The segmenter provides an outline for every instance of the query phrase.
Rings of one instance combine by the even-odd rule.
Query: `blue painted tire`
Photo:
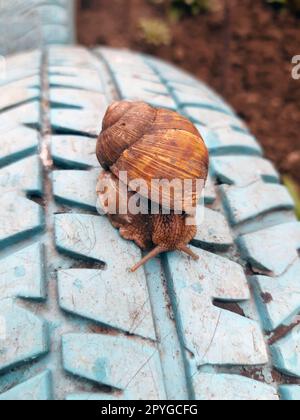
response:
[[[41,47],[48,44],[70,44],[75,42],[75,0],[18,0],[17,4],[10,0],[1,0],[0,5],[0,54],[5,55]]]
[[[292,200],[271,163],[263,158],[260,146],[231,108],[214,92],[198,81],[168,64],[147,56],[103,48],[90,51],[80,47],[52,47],[42,56],[38,51],[7,58],[6,73],[0,88],[0,183],[2,202],[0,210],[0,400],[22,399],[43,400],[115,400],[138,399],[255,400],[300,399],[300,330],[296,323],[300,304],[300,265],[297,250],[300,246],[300,225],[295,218]],[[198,264],[176,253],[166,255],[148,264],[144,270],[131,275],[127,269],[142,256],[134,243],[123,241],[107,219],[96,214],[95,184],[100,167],[95,157],[95,142],[107,104],[119,98],[144,100],[153,105],[178,110],[196,123],[211,153],[211,175],[205,194],[205,217],[193,244],[201,259]]]

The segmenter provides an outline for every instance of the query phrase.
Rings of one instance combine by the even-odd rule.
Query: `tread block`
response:
[[[42,54],[40,50],[31,50],[33,51],[28,51],[11,55],[6,58],[7,65],[9,70],[24,69],[33,68],[39,70],[40,64],[41,64]]]
[[[266,229],[270,227],[276,226],[282,224],[292,223],[297,221],[294,209],[292,210],[283,210],[265,213],[261,215],[256,218],[249,220],[234,227],[234,232],[237,237],[255,232]]]
[[[134,63],[130,63],[125,60],[122,63],[122,67],[120,67],[119,63],[109,63],[109,67],[113,74],[116,74],[120,76],[126,77],[138,82],[142,81],[143,82],[148,81],[152,83],[161,83],[160,77],[147,67],[144,62],[136,61]]]
[[[46,354],[49,350],[48,339],[48,332],[46,323],[30,312],[19,307],[17,305],[14,300],[11,299],[1,300],[0,315],[5,326],[5,338],[1,341],[0,364],[0,372],[2,372]]]
[[[300,401],[300,386],[292,385],[284,385],[279,388],[279,389],[282,400],[289,401]]]
[[[105,335],[97,335],[72,334],[63,336],[63,363],[65,370],[73,374],[120,390],[124,390],[135,399],[156,400],[162,400],[166,399],[158,350],[155,345],[149,343],[136,341],[135,339],[126,337],[116,337]]]
[[[19,385],[0,395],[0,401],[45,401],[52,400],[52,393],[51,372],[47,371]]]
[[[212,92],[212,90],[207,88],[207,86],[187,72],[183,71],[170,63],[168,63],[152,56],[147,56],[146,61],[148,63],[169,83],[171,82],[173,83],[175,82],[179,84],[183,84],[184,87],[193,89],[197,88],[201,88],[206,89],[207,92]]]
[[[69,17],[67,14],[66,10],[59,5],[53,4],[53,2],[50,2],[50,4],[41,4],[41,1],[35,9],[35,13],[37,13],[40,18],[45,25],[48,24],[59,24],[63,25],[67,24]]]
[[[84,91],[77,89],[56,88],[52,88],[50,91],[50,100],[52,107],[64,107],[68,108],[73,107],[84,109],[90,109],[92,110],[97,109],[99,113],[105,113],[108,106],[107,100],[103,94],[96,92]]]
[[[40,90],[36,88],[22,87],[19,86],[13,89],[10,85],[4,87],[0,87],[0,111],[7,108],[15,106],[22,103],[27,102],[31,100],[35,100],[39,99],[40,95]]]
[[[178,92],[194,97],[196,92],[198,96],[202,95],[206,98],[210,98],[210,99],[215,101],[216,104],[220,104],[229,109],[234,115],[234,112],[232,108],[229,104],[225,102],[223,98],[210,88],[198,79],[193,79],[186,73],[184,73],[185,77],[179,82],[177,81],[173,81],[168,79],[168,74],[163,73],[159,72],[170,90]]]
[[[49,68],[58,66],[65,67],[70,67],[82,69],[89,69],[97,66],[97,60],[89,50],[83,47],[79,46],[72,46],[57,45],[48,47],[48,56]]]
[[[254,270],[256,270],[271,273],[275,276],[280,276],[297,260],[298,256],[297,250],[300,248],[300,223],[296,222],[283,224],[256,232],[242,236],[238,240],[243,256],[251,265]]]
[[[21,80],[12,81],[4,85],[2,87],[0,82],[0,89],[4,91],[9,91],[9,89],[10,89],[14,90],[18,88],[22,89],[27,88],[34,88],[40,90],[41,81],[39,73],[35,75],[30,76],[20,79]]]
[[[171,88],[176,101],[180,104],[181,107],[191,107],[215,110],[229,115],[234,115],[233,109],[227,105],[223,102],[219,101],[212,95],[208,93],[204,92],[200,89],[195,88],[193,93],[191,93],[181,90],[174,89],[174,85],[170,84],[169,85]]]
[[[44,226],[44,216],[42,207],[18,194],[14,193],[6,193],[2,195],[2,201],[3,203],[0,209],[0,250],[19,241],[29,238],[34,234],[42,230]]]
[[[6,58],[6,71],[5,78],[0,80],[0,86],[5,85],[12,82],[39,74],[41,61],[42,56],[40,51],[37,50],[20,54],[12,55]]]
[[[101,131],[101,126],[105,111],[99,112],[95,110],[87,110],[65,109],[51,109],[51,123],[54,130],[66,133],[74,133],[82,135],[88,135],[93,137],[97,137]]]
[[[300,378],[300,355],[299,351],[300,345],[300,326],[293,329],[288,335],[278,342],[271,347],[271,351],[274,365],[276,369],[290,376]]]
[[[211,130],[206,127],[198,125],[197,127],[201,134],[209,150],[211,156],[238,155],[253,155],[262,156],[263,152],[261,147],[254,137],[250,134],[234,130],[230,128],[219,129],[215,130]]]
[[[18,68],[10,70],[9,70],[7,66],[6,65],[5,72],[5,77],[0,78],[0,87],[3,86],[8,86],[17,82],[20,83],[20,87],[22,84],[23,86],[27,84],[27,80],[34,79],[39,77],[39,68],[29,68],[31,67],[24,69]],[[38,86],[40,85],[36,85],[34,86]]]
[[[154,332],[150,305],[148,304],[149,298],[147,289],[142,282],[136,284],[136,279],[132,280],[129,276],[125,281],[123,277],[116,276],[114,272],[102,270],[68,270],[59,272],[58,278],[59,288],[59,300],[61,308],[69,312],[125,332],[138,335],[155,340],[156,338]]]
[[[148,68],[147,64],[141,60],[137,60],[136,55],[132,54],[133,57],[130,64],[135,70],[136,73],[138,71],[143,74],[150,75],[152,77],[138,78],[133,74],[127,74],[118,70],[119,65],[108,63],[111,70],[114,74],[114,79],[118,89],[121,98],[129,100],[142,100],[155,107],[159,107],[176,110],[177,106],[174,100],[169,96],[169,92],[166,86],[157,78],[153,82],[153,75],[155,76],[150,67]],[[105,59],[114,53],[107,52],[104,48],[99,51]],[[127,51],[122,57],[122,53],[118,52],[118,57],[121,53],[121,61],[123,56],[128,61],[128,55]],[[116,58],[119,62],[120,57]]]
[[[37,48],[53,42],[60,43],[67,43],[74,42],[74,12],[75,2],[71,0],[67,3],[60,3],[54,0],[48,1],[38,0],[40,1],[19,1],[16,8],[14,9],[7,5],[5,0],[0,5],[2,21],[1,25],[2,31],[5,31],[5,39],[0,46],[3,53],[7,54],[11,51],[23,49]]]
[[[25,127],[16,127],[4,134],[0,134],[0,165],[3,166],[8,164],[14,161],[27,156],[36,152],[37,152],[39,144],[39,133],[35,130]]]
[[[30,7],[36,6],[40,6],[42,2],[41,0],[28,0],[25,2],[20,2],[19,6],[22,11],[26,10]],[[58,5],[62,7],[67,5],[69,0],[51,0],[51,4],[48,0],[48,3],[50,3],[50,5]],[[4,9],[4,14],[7,10],[10,14],[10,11],[14,9],[13,5],[11,5],[9,1],[5,0],[3,5],[2,6]]]
[[[198,206],[196,219],[198,228],[196,236],[192,242],[195,246],[204,248],[205,249],[222,251],[226,250],[233,245],[234,241],[227,221],[223,214],[208,208],[203,208],[202,206]]]
[[[121,76],[115,75],[116,82],[120,95],[122,99],[131,100],[142,100],[146,102],[155,107],[167,108],[172,110],[176,110],[177,108],[175,101],[168,95],[168,91],[164,85],[160,83],[156,83],[146,80],[139,80],[132,78]]]
[[[42,165],[38,154],[30,157],[23,159],[1,169],[0,170],[0,192],[24,191],[30,194],[42,195],[43,191],[43,178],[42,171],[43,173]]]
[[[280,177],[278,173],[270,161],[258,157],[238,156],[225,156],[223,157],[216,157],[211,159],[211,167],[213,175],[217,177],[223,184],[227,184],[241,186],[246,186],[259,180],[262,180],[266,182],[279,183]]]
[[[100,170],[84,171],[69,171],[63,170],[61,171],[54,171],[52,175],[53,185],[53,191],[56,201],[65,205],[75,206],[92,211],[96,211],[97,203],[96,186],[100,174]],[[78,186],[84,186],[81,188]]]
[[[203,94],[211,98],[215,98],[216,102],[225,103],[221,96],[220,96],[213,90],[198,79],[195,78],[188,73],[180,71],[179,73],[177,68],[172,65],[168,64],[166,68],[165,64],[167,63],[161,61],[158,67],[156,63],[153,66],[153,60],[151,59],[146,61],[151,63],[150,64],[161,76],[164,80],[164,82],[168,85],[170,89],[185,93],[192,95],[196,93]],[[167,72],[168,68],[173,74],[177,73],[179,75],[181,72],[181,81],[172,80],[172,75],[169,80]]]
[[[66,88],[80,89],[86,91],[102,93],[103,89],[102,82],[99,76],[97,71],[92,69],[82,69],[70,67],[58,66],[52,66],[49,71],[49,83],[51,88],[55,87]]]
[[[199,262],[195,262],[178,253],[167,254],[167,272],[172,291],[174,304],[176,308],[176,317],[185,347],[193,356],[197,366],[210,365],[259,365],[269,362],[263,336],[258,323],[228,311],[224,310],[213,305],[214,299],[232,302],[240,301],[249,299],[250,293],[246,278],[241,266],[222,257],[200,250],[195,250],[200,258]]]
[[[143,80],[150,80],[155,79],[158,83],[161,80],[156,76],[154,72],[148,64],[145,61],[142,57],[128,50],[118,50],[110,48],[104,47],[100,48],[96,48],[96,53],[100,53],[102,57],[106,60],[108,65],[112,72],[117,74],[129,76],[135,78],[140,78]]]
[[[94,61],[89,68],[85,68],[73,66],[54,65],[48,66],[48,72],[49,76],[59,75],[61,76],[70,77],[70,79],[79,79],[83,78],[83,79],[87,78],[90,80],[94,81],[95,85],[102,85],[102,81],[101,76],[97,70],[96,61]]]
[[[40,105],[38,101],[32,101],[32,102],[24,104],[4,112],[0,114],[0,133],[1,135],[14,128],[19,125],[26,125],[34,127],[39,127],[40,123]]]
[[[124,316],[126,316],[126,309],[128,302],[132,302],[132,296],[140,296],[141,301],[143,296],[148,296],[140,310],[145,316],[141,321],[140,325],[136,325],[134,318],[127,327],[126,330],[131,330],[134,324],[135,330],[141,335],[155,339],[155,335],[151,309],[144,270],[128,274],[128,269],[140,260],[141,256],[141,251],[131,242],[123,240],[119,235],[118,231],[113,228],[107,218],[96,216],[69,214],[57,215],[55,218],[55,231],[56,245],[59,250],[72,256],[107,263],[107,269],[103,275],[106,280],[103,284],[107,284],[107,279],[110,275],[112,285],[118,285],[120,281],[124,282],[126,287],[120,285],[123,294],[118,293],[119,300],[119,305],[124,304]],[[140,312],[135,314],[137,319],[140,319]],[[114,326],[115,322],[112,317],[111,322]]]
[[[168,90],[165,85],[161,83],[157,83],[145,80],[136,80],[134,85],[132,87],[132,78],[122,75],[118,75],[116,72],[115,78],[119,91],[120,89],[121,96],[130,98],[127,96],[129,95],[133,98],[140,96],[142,92],[148,93],[165,95],[166,97],[168,94]]]
[[[265,384],[248,378],[236,375],[220,374],[200,374],[195,376],[193,381],[197,400],[216,401],[220,400],[227,401],[275,401],[280,400],[276,389],[271,386]]]
[[[159,94],[151,93],[144,91],[139,92],[141,93],[135,95],[123,96],[123,99],[134,100],[141,100],[149,104],[154,107],[170,109],[171,110],[177,110],[177,108],[175,102],[168,96],[163,95]]]
[[[259,181],[244,187],[226,186],[222,186],[221,190],[225,199],[226,205],[232,225],[236,225],[250,220],[269,212],[283,210],[293,210],[295,206],[294,202],[288,191],[284,186],[275,184],[269,184]]]
[[[279,327],[279,326],[286,325],[300,312],[300,261],[298,261],[292,265],[286,273],[276,279],[264,276],[255,276],[252,280],[254,285],[254,289],[258,307],[260,312],[264,327],[268,331],[273,331]]]
[[[55,230],[56,244],[58,249],[71,255],[90,259],[95,261],[104,262],[110,262],[109,269],[115,269],[122,273],[127,272],[133,263],[137,263],[141,256],[141,252],[132,242],[123,240],[116,229],[114,229],[107,218],[96,216],[77,214],[61,214],[55,216]],[[130,265],[120,267],[120,260],[112,260],[112,256],[119,253],[124,259],[124,263]]]
[[[188,106],[184,107],[183,106],[183,110],[188,117],[195,123],[197,123],[206,126],[211,129],[230,128],[234,130],[242,131],[247,133],[248,130],[245,124],[238,117],[215,110],[211,109],[205,109]]]
[[[14,254],[0,261],[0,295],[1,299],[9,297],[18,297],[34,299],[41,299],[45,298],[45,288],[44,259],[44,250],[41,244],[37,243]]]
[[[70,37],[70,33],[69,28],[65,27],[60,24],[45,24],[42,28],[42,30],[43,38],[46,39],[48,44],[64,44],[69,42]]]
[[[55,163],[62,166],[67,168],[78,169],[88,169],[94,167],[99,168],[99,163],[96,156],[96,139],[92,139],[87,137],[73,136],[53,136],[51,143],[51,152]]]

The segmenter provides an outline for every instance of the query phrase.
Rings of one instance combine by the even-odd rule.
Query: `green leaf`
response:
[[[143,38],[146,43],[153,46],[157,47],[162,46],[169,46],[172,41],[172,34],[170,28],[167,23],[160,19],[152,19],[144,18],[139,20],[139,27],[142,33]]]

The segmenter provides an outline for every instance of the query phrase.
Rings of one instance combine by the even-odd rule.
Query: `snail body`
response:
[[[104,208],[109,200],[117,201],[116,212],[107,212],[111,222],[118,229],[123,238],[135,241],[140,248],[153,250],[131,270],[136,271],[139,267],[152,258],[163,252],[178,250],[186,253],[195,259],[199,258],[186,246],[195,236],[197,231],[194,210],[199,200],[201,192],[197,186],[197,180],[207,181],[209,160],[207,149],[197,129],[190,121],[173,111],[156,109],[145,103],[123,101],[112,104],[108,109],[103,121],[103,128],[97,142],[97,157],[104,170],[100,176],[100,186],[105,181],[106,188],[97,191],[100,202]],[[130,201],[137,195],[146,207],[149,207],[149,212],[133,212],[130,208]],[[172,183],[175,179],[177,183],[175,188],[162,188],[165,181]],[[127,211],[119,212],[120,204]],[[156,211],[151,213],[152,205],[156,205]],[[126,172],[126,179],[123,184],[122,176]],[[143,180],[142,184],[136,184],[136,180]],[[188,181],[190,188],[185,188]],[[184,187],[186,194],[181,194]]]

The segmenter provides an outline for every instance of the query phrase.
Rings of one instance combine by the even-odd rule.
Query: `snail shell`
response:
[[[110,192],[119,196],[119,201],[128,200],[128,196],[123,197],[118,185],[121,172],[127,172],[127,190],[137,192],[142,198],[156,203],[161,210],[158,214],[142,214],[134,215],[129,212],[125,215],[115,214],[109,214],[110,219],[114,226],[120,229],[120,233],[124,238],[133,240],[143,249],[156,246],[154,250],[137,265],[134,270],[151,258],[159,253],[177,249],[183,251],[196,258],[187,245],[196,234],[196,226],[186,224],[187,215],[192,214],[191,207],[195,209],[200,197],[201,192],[197,186],[197,181],[203,180],[203,185],[207,178],[209,162],[208,152],[204,142],[195,126],[187,119],[175,112],[163,109],[156,109],[145,103],[124,101],[114,103],[108,108],[103,121],[103,128],[97,143],[97,156],[100,163],[106,171],[100,175],[103,180],[109,180]],[[160,183],[153,183],[153,180],[161,181],[166,180],[170,182],[176,180],[179,184],[180,194],[176,194],[175,189],[162,188]],[[137,188],[135,183],[136,179],[142,179],[145,183],[145,189],[141,185]],[[186,194],[181,194],[188,180],[191,187],[184,190]],[[170,214],[163,214],[162,208],[170,208]],[[103,191],[98,191],[100,202],[103,197]],[[177,209],[181,209],[181,213],[177,214]]]

